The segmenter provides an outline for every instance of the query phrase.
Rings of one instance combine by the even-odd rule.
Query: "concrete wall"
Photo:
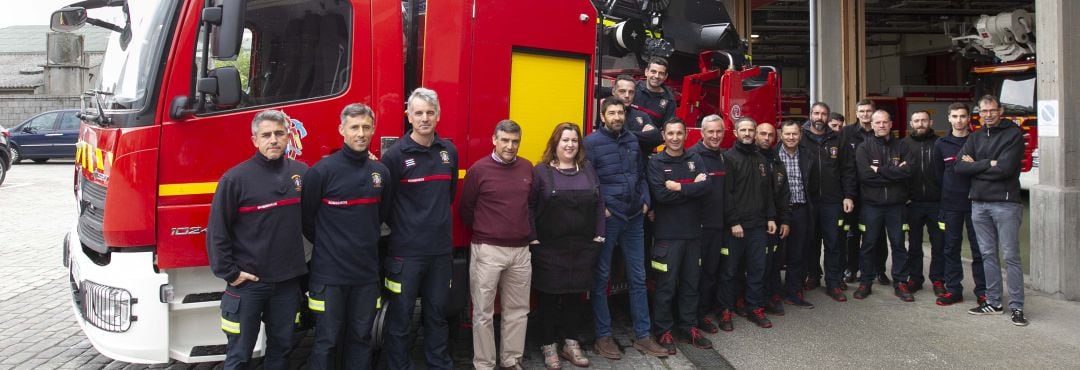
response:
[[[80,108],[80,96],[23,96],[0,96],[0,125],[6,128],[10,128],[39,113],[52,110],[70,108]]]

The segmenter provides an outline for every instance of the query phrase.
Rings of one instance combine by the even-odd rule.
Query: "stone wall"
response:
[[[41,112],[60,109],[80,107],[80,96],[35,96],[21,95],[19,96],[0,96],[0,125],[6,128],[10,128]]]

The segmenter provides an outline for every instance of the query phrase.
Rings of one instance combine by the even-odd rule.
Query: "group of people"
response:
[[[735,147],[721,149],[726,127],[720,115],[706,116],[700,124],[702,140],[686,148],[687,124],[674,116],[675,101],[664,85],[668,64],[661,59],[650,61],[643,82],[620,76],[599,108],[600,126],[586,137],[577,123],[556,124],[536,165],[518,155],[523,129],[511,119],[498,122],[492,135],[493,151],[466,170],[456,213],[471,232],[468,281],[473,323],[473,366],[480,369],[521,367],[533,291],[545,367],[558,369],[564,361],[583,368],[591,364],[576,335],[590,315],[595,321],[595,354],[618,361],[623,355],[613,336],[609,303],[615,248],[624,258],[634,338],[631,347],[658,358],[676,354],[675,340],[710,349],[711,342],[703,333],[733,330],[733,315],[743,315],[763,329],[773,326],[765,314],[783,315],[784,305],[813,309],[803,293],[817,287],[823,274],[827,296],[845,302],[847,283],[859,282],[854,298],[869,296],[875,278],[884,280],[885,236],[892,251],[894,294],[908,302],[922,285],[922,225],[931,231],[932,259],[929,275],[941,306],[963,302],[960,250],[965,223],[972,243],[978,305],[971,314],[999,313],[1003,311],[997,250],[1005,250],[1013,323],[1025,324],[1017,231],[1022,210],[1017,177],[1024,144],[1017,125],[1000,117],[1000,104],[992,95],[979,100],[984,128],[970,133],[968,107],[958,103],[950,107],[951,133],[936,138],[928,112],[913,112],[909,138],[894,139],[890,114],[867,101],[858,103],[858,124],[831,126],[828,105],[815,102],[808,122],[760,123],[745,117],[735,120]],[[206,246],[214,274],[228,283],[221,302],[221,326],[228,339],[225,369],[247,367],[262,322],[266,324],[265,368],[285,368],[302,290],[316,318],[310,368],[333,368],[333,348],[343,348],[347,369],[372,367],[371,326],[378,308],[388,303],[384,349],[390,369],[411,369],[409,335],[416,298],[421,297],[425,361],[430,368],[451,368],[445,312],[452,281],[452,208],[460,171],[456,146],[435,134],[440,108],[436,92],[419,87],[408,97],[406,115],[413,128],[376,158],[367,152],[374,133],[375,115],[366,104],[350,104],[340,113],[343,147],[310,167],[285,157],[290,121],[281,111],[260,111],[251,124],[255,156],[233,168],[221,178],[212,203]],[[496,296],[500,297],[501,343],[497,354],[493,324]],[[383,224],[389,226],[388,249],[381,256],[378,249]],[[645,284],[648,272],[656,283],[651,298]],[[302,244],[305,238],[313,244],[309,263]],[[903,242],[910,225],[910,248]]]

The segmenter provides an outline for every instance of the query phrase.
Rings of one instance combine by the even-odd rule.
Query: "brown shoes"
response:
[[[669,354],[668,350],[655,341],[649,336],[633,341],[633,347],[638,350],[648,355],[651,355],[657,357],[667,357]]]
[[[620,360],[622,356],[618,346],[611,336],[598,337],[594,345],[594,350],[602,357],[614,360]]]
[[[566,339],[563,348],[559,353],[560,357],[566,360],[575,366],[580,367],[589,367],[590,361],[584,355],[577,340]]]

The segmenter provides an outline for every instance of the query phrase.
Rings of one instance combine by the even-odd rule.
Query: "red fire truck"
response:
[[[522,124],[525,134],[520,154],[534,160],[539,157],[549,131],[559,121],[592,122],[600,61],[599,47],[608,35],[626,36],[603,22],[654,19],[643,26],[652,33],[650,44],[663,46],[662,31],[690,38],[691,48],[676,44],[667,56],[692,60],[673,64],[673,76],[692,88],[683,91],[680,112],[692,121],[702,113],[722,112],[730,116],[776,114],[777,108],[744,100],[748,91],[766,97],[780,85],[776,74],[736,63],[713,63],[714,45],[698,41],[717,35],[710,22],[687,16],[701,13],[685,5],[653,6],[619,16],[617,9],[634,9],[634,0],[603,1],[561,0],[554,2],[482,0],[469,1],[377,0],[173,0],[147,1],[106,0],[81,2],[52,14],[53,30],[68,31],[87,24],[115,30],[102,63],[101,86],[86,95],[73,185],[79,217],[63,244],[64,262],[69,267],[73,308],[81,328],[98,351],[114,359],[139,363],[222,360],[225,339],[217,324],[223,283],[210,273],[205,247],[205,230],[212,197],[223,171],[250,157],[250,122],[257,110],[282,109],[297,125],[290,154],[310,165],[340,147],[338,113],[346,103],[363,102],[376,109],[377,124],[373,153],[408,131],[404,118],[404,97],[416,85],[437,90],[442,106],[439,133],[459,147],[462,174],[471,163],[491,152],[489,137],[497,121],[509,117]],[[456,248],[454,279],[466,282],[466,248]],[[118,7],[124,12],[119,21],[93,18],[98,7]],[[466,284],[454,284],[454,305],[460,311],[467,301]],[[455,219],[454,245],[467,246],[467,234]],[[744,75],[755,78],[722,80],[723,76]],[[724,80],[734,85],[719,89]]]

